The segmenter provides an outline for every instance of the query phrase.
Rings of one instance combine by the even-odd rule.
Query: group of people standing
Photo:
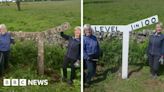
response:
[[[96,37],[96,36],[93,35],[93,31],[91,27],[91,25],[87,24],[85,25],[84,26],[83,44],[83,57],[84,73],[83,79],[84,77],[84,86],[89,86],[91,83],[92,78],[96,75],[96,68],[97,62],[99,58],[100,54],[100,50],[99,43]],[[157,78],[159,71],[159,67],[161,62],[164,62],[164,35],[162,33],[163,26],[162,23],[157,23],[156,25],[155,32],[151,35],[150,35],[148,47],[147,49],[148,61],[150,68],[151,77],[154,79]],[[71,76],[74,75],[75,71],[73,70],[76,68],[71,68],[73,72],[71,72]],[[64,62],[63,71],[63,72],[66,71],[65,63]],[[75,60],[72,60],[74,64],[74,62],[80,58],[76,58]],[[71,83],[70,81],[67,83],[71,84],[70,83],[72,84],[72,76],[71,78]],[[71,61],[71,67],[75,67],[74,66]],[[68,52],[69,50],[73,50],[73,48],[72,49],[68,48]],[[65,79],[66,79],[66,76],[62,77]],[[73,53],[76,53],[76,50],[75,52],[73,51]],[[65,62],[66,62],[65,58],[64,61]],[[70,40],[69,43],[71,43]],[[78,42],[79,44],[81,43],[79,42]],[[62,34],[61,36],[63,37]],[[80,56],[79,54],[78,56]],[[65,73],[64,75],[66,75]],[[79,28],[80,30],[80,27]],[[80,52],[80,49],[79,50]]]
[[[74,36],[71,36],[67,35],[63,32],[60,33],[61,37],[68,41],[67,51],[64,57],[64,62],[63,60],[62,68],[63,74],[62,81],[66,82],[71,85],[73,84],[73,80],[75,79],[75,74],[76,66],[75,64],[80,62],[82,59],[84,66],[84,85],[90,85],[91,83],[92,78],[96,75],[96,64],[99,58],[100,52],[100,48],[99,43],[96,37],[96,36],[93,35],[93,31],[91,27],[91,25],[87,24],[85,25],[84,26],[83,45],[83,59],[79,58],[81,57],[81,29],[79,26],[75,27],[74,32]],[[151,75],[154,78],[156,78],[158,74],[160,62],[162,62],[162,61],[164,57],[164,36],[162,33],[162,25],[161,23],[157,23],[156,26],[155,32],[150,36],[149,41],[147,52]],[[8,61],[10,50],[10,45],[15,42],[14,41],[13,37],[11,35],[7,30],[6,26],[3,24],[1,24],[0,27],[0,76],[3,76],[4,71],[8,68]],[[70,63],[71,71],[71,73],[70,78],[71,79],[67,80],[67,68]]]
[[[81,33],[81,28],[79,27],[75,27],[74,36],[74,37],[69,36],[65,34],[62,32],[60,33],[63,38],[67,40],[68,40],[68,48],[66,54],[64,58],[63,67],[63,76],[62,80],[65,82],[66,80],[69,85],[70,84],[71,86],[73,82],[73,80],[75,77],[75,64],[76,62],[82,60],[80,59],[81,55],[81,39],[80,41]],[[84,50],[83,48],[84,58],[83,56],[84,62],[84,70],[87,69],[87,71],[88,72],[84,73],[84,80],[86,84],[90,84],[91,80],[96,74],[96,62],[99,56],[100,49],[98,41],[96,37],[96,36],[93,35],[93,32],[90,25],[88,24],[84,26],[84,33],[83,40],[83,44]],[[67,72],[67,67],[70,63],[71,71],[70,79],[67,81]]]

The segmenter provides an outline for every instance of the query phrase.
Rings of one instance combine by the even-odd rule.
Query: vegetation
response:
[[[146,53],[146,50],[148,41],[147,37],[143,43],[138,43],[134,40],[130,39],[129,56],[129,78],[126,80],[122,80],[121,78],[122,50],[122,40],[121,40],[116,37],[117,38],[109,39],[105,39],[102,41],[100,41],[101,51],[102,49],[102,54],[98,63],[97,69],[98,73],[97,77],[93,80],[93,84],[88,88],[84,88],[85,92],[139,92],[163,92],[164,82],[163,78],[164,78],[163,66],[161,66],[160,75],[157,80],[153,80],[150,76]],[[158,15],[161,22],[164,22],[164,18],[163,16],[164,12],[162,12],[164,8],[162,5],[164,2],[163,0],[84,0],[84,23],[88,24],[113,25],[125,25],[139,20],[145,18],[155,15]],[[144,29],[154,29],[155,25],[151,25],[138,30],[136,31],[141,31]]]
[[[66,0],[64,1],[57,1],[49,2],[51,1],[43,2],[22,2],[21,4],[21,8],[22,8],[21,12],[17,11],[17,7],[16,7],[15,3],[11,3],[10,6],[3,5],[0,5],[1,8],[0,9],[1,13],[0,18],[0,24],[3,23],[7,25],[9,31],[27,31],[25,32],[34,31],[44,31],[59,25],[63,23],[64,22],[69,22],[71,25],[71,29],[69,30],[73,30],[74,27],[78,25],[80,25],[80,1],[78,0]],[[67,32],[70,34],[73,32],[71,31]]]
[[[4,77],[3,78],[15,78],[36,79],[48,79],[49,83],[48,86],[37,86],[15,87],[3,87],[2,85],[2,77],[0,80],[0,92],[54,92],[80,92],[80,76],[79,71],[81,70],[77,70],[77,78],[74,82],[74,84],[72,87],[68,85],[65,83],[61,82],[61,72],[60,70],[63,59],[66,50],[65,46],[64,48],[56,44],[54,45],[45,45],[45,75],[38,75],[37,72],[37,44],[34,43],[36,42],[30,41],[26,41],[22,42],[16,41],[16,45],[12,45],[10,57],[10,66],[8,70],[6,72]],[[0,24],[2,23],[7,25],[9,31],[24,31],[29,32],[40,31],[44,31],[61,24],[64,22],[69,22],[71,26],[71,29],[66,32],[71,35],[73,31],[72,31],[75,26],[80,25],[80,1],[78,0],[60,0],[62,1],[58,1],[36,2],[21,2],[21,11],[17,11],[17,9],[15,3],[10,3],[9,6],[3,5],[5,4],[0,5],[0,12],[1,10],[0,19]]]

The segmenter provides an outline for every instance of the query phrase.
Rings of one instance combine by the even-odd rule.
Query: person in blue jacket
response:
[[[90,25],[89,24],[85,24],[87,25],[84,25],[84,33],[83,42],[83,46],[84,62],[84,67],[86,64],[86,68],[87,72],[84,76],[85,78],[84,77],[84,82],[86,85],[90,85],[91,81],[91,79],[95,76],[96,72],[96,62],[99,57],[100,50],[99,43],[96,37],[96,36],[93,35],[93,32]]]
[[[162,59],[164,55],[164,35],[161,33],[162,29],[162,25],[161,23],[157,23],[156,26],[155,32],[150,36],[149,40],[148,49],[147,51],[149,63],[150,69],[151,74],[153,78],[157,78],[159,67],[159,63],[160,65],[159,61],[161,57]]]
[[[64,58],[63,67],[62,65],[63,71],[63,76],[62,80],[65,82],[66,80],[69,85],[72,85],[73,84],[73,80],[75,77],[75,62],[78,60],[80,60],[80,56],[81,52],[80,51],[81,47],[81,43],[80,39],[81,35],[81,28],[77,26],[76,28],[75,26],[74,37],[64,34],[64,32],[62,32],[60,33],[61,37],[62,37],[67,40],[68,40],[68,46],[67,51]],[[67,66],[70,64],[71,68],[71,71],[70,80],[67,81]]]
[[[9,32],[7,32],[7,28],[6,28],[5,24],[1,24],[0,27],[0,53],[4,55],[3,56],[4,62],[2,63],[1,61],[1,70],[0,68],[1,72],[1,77],[5,69],[6,70],[8,67],[8,62],[10,50],[10,46],[13,42],[14,44],[14,39],[13,38]]]

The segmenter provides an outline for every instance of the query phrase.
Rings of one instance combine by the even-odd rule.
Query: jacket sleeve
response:
[[[148,42],[148,45],[146,51],[147,56],[149,53],[151,42],[150,44],[151,37],[150,35]]]
[[[162,56],[164,56],[164,38],[163,36],[162,47]]]
[[[97,45],[98,53],[97,54],[98,58],[99,58],[101,50],[100,51],[100,46],[98,40],[97,41]]]
[[[84,58],[85,60],[89,60],[89,56],[86,51],[86,45],[84,40],[83,45],[83,50]]]
[[[12,37],[10,38],[11,44],[15,44],[15,40],[14,37]]]
[[[79,45],[79,53],[78,60],[81,60],[81,45],[80,43]],[[81,41],[79,42],[81,43]]]
[[[65,34],[63,33],[65,32],[60,32],[61,37],[65,39],[66,40],[68,40],[72,37]]]
[[[15,40],[13,36],[12,38],[12,36],[9,32],[10,40],[10,44],[15,44]]]

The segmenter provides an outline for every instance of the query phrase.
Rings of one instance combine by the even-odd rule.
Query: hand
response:
[[[147,59],[148,57],[145,53],[144,55],[144,59]]]
[[[74,64],[75,67],[80,67],[80,60],[77,60]]]
[[[159,60],[159,61],[163,66],[164,62],[164,59],[162,55]]]
[[[89,61],[91,60],[89,56],[86,60]]]
[[[80,63],[80,60],[75,61],[79,63]]]

